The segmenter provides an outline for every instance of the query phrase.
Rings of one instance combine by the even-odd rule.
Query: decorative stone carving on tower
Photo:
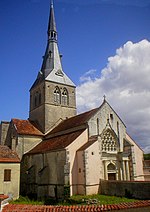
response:
[[[48,27],[48,32],[47,30],[48,38],[47,45],[41,69],[38,74],[37,78],[32,86],[30,90],[30,106],[29,119],[37,123],[40,129],[44,133],[46,133],[56,125],[59,121],[76,115],[76,98],[75,85],[64,72],[62,67],[61,60],[61,56],[59,53],[57,41],[57,34],[55,18],[54,13],[53,2],[50,8],[50,13]]]

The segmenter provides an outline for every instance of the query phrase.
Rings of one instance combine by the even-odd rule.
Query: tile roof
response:
[[[112,211],[128,209],[135,208],[140,208],[145,207],[148,209],[150,206],[150,200],[140,200],[138,201],[125,203],[113,204],[92,205],[81,205],[63,206],[57,206],[49,205],[51,206],[39,205],[25,205],[13,204],[9,204],[3,207],[2,212],[13,212],[11,211],[18,212],[22,211],[31,212],[35,211],[40,212],[61,212],[61,211],[65,212],[72,211],[72,212],[79,211],[85,212],[90,211]],[[143,210],[141,209],[141,211],[145,211]],[[147,209],[146,211],[148,211]]]
[[[75,128],[87,123],[87,122],[91,117],[93,115],[97,112],[99,108],[94,109],[89,111],[75,116],[67,119],[63,121],[50,132],[47,136],[48,137],[50,135],[60,132],[68,130],[72,128]]]
[[[3,200],[8,198],[9,196],[8,195],[0,194],[0,200]]]
[[[79,151],[84,151],[85,150],[90,146],[97,141],[98,137],[99,136],[91,136],[88,141],[89,142],[85,143],[82,147],[77,150]]]
[[[20,162],[20,160],[16,152],[12,150],[7,146],[4,146],[0,145],[0,162],[5,163],[6,162],[11,163],[9,162],[16,163]]]
[[[12,123],[13,123],[16,129],[18,134],[30,135],[34,135],[41,136],[43,135],[41,131],[38,130],[34,124],[35,123],[33,123],[28,120],[12,119]]]
[[[39,144],[26,154],[36,154],[43,153],[51,151],[63,149],[73,142],[77,137],[81,135],[84,130],[80,130],[72,133],[59,136],[45,140]]]

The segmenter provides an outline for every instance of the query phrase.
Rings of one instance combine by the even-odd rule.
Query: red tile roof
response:
[[[48,152],[50,151],[63,149],[73,142],[76,138],[82,134],[83,130],[81,130],[71,133],[59,136],[45,140],[39,144],[26,154],[35,154]]]
[[[0,194],[0,200],[3,200],[8,198],[9,196],[8,195]]]
[[[83,145],[80,149],[77,150],[79,151],[84,151],[85,150],[90,146],[97,141],[98,137],[99,136],[91,136],[88,141],[88,142]]]
[[[20,162],[20,160],[16,152],[12,151],[9,147],[0,145],[0,162],[4,163],[8,163],[6,162],[11,163],[16,163]]]
[[[89,111],[75,116],[67,119],[63,121],[50,132],[47,136],[48,138],[48,136],[59,132],[68,130],[72,128],[75,128],[87,123],[87,122],[91,117],[93,115],[97,112],[99,108],[97,108]]]
[[[105,205],[107,204],[99,205],[81,205],[63,206],[55,206],[33,205],[27,205],[9,204],[3,207],[2,212],[13,212],[11,211],[18,212],[22,211],[31,212],[35,212],[33,211],[40,212],[57,212],[64,211],[62,212],[75,211],[80,211],[84,212],[91,211],[108,211],[125,209],[134,208],[140,208],[144,207],[149,208],[150,206],[150,200],[141,200],[143,201],[139,201],[124,203],[115,204],[111,204]]]
[[[18,134],[30,135],[34,135],[41,136],[43,135],[41,131],[40,131],[35,127],[33,123],[32,123],[28,120],[12,119],[12,123],[13,123],[16,129]]]

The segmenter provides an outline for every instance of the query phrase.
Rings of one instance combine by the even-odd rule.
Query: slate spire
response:
[[[59,52],[57,38],[57,34],[55,17],[54,10],[53,2],[51,0],[50,12],[47,32],[48,36],[47,45],[45,53],[43,57],[43,61],[42,64],[41,69],[39,72],[36,80],[31,88],[35,87],[38,84],[42,81],[45,80],[57,83],[59,83],[74,86],[76,86],[74,84],[69,78],[63,71],[61,60],[61,56]]]

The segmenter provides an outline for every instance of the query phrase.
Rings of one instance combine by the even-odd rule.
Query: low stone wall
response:
[[[132,198],[139,199],[143,200],[150,199],[150,182],[142,181],[114,181],[100,180],[100,182],[99,193],[101,194],[114,196],[118,196]]]

